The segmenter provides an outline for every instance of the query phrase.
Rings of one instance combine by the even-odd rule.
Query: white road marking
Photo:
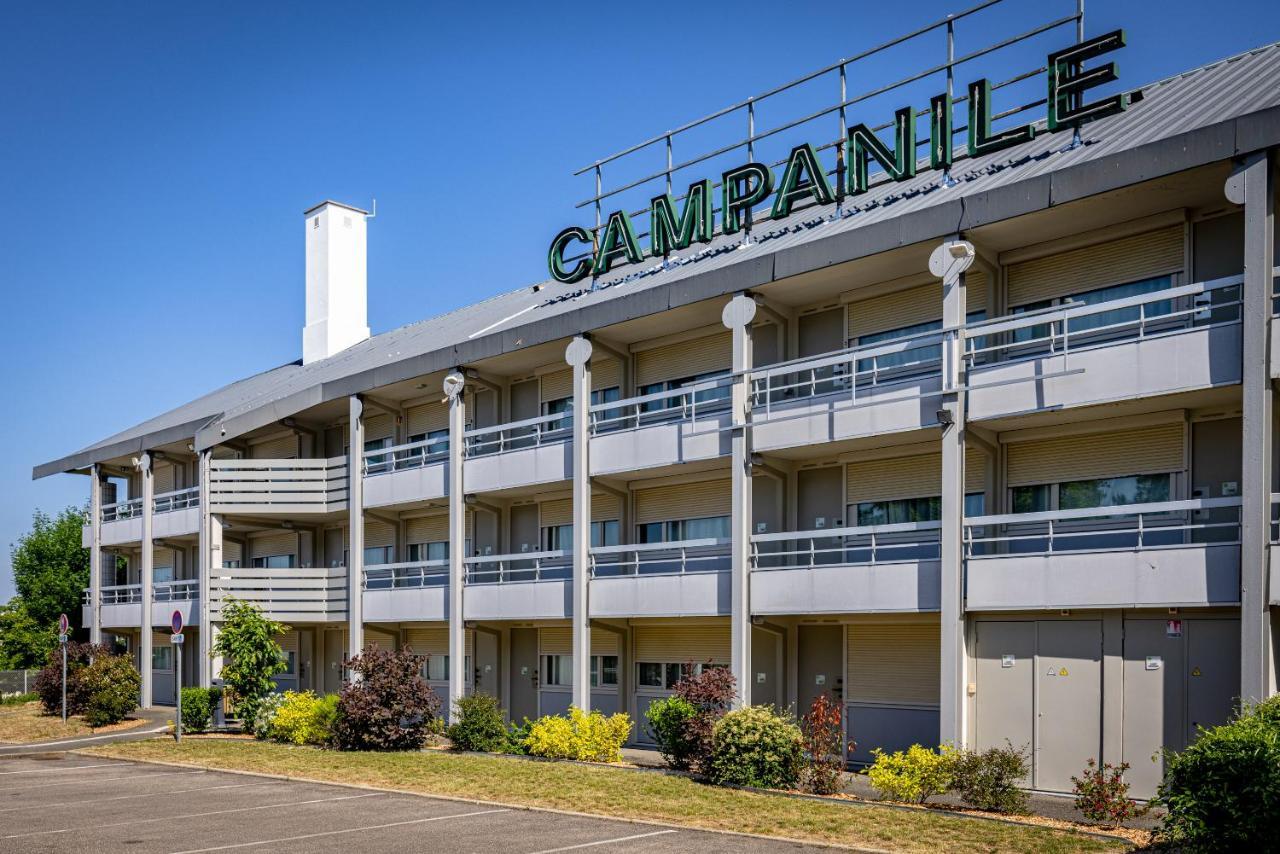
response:
[[[679,832],[674,829],[667,829],[646,833],[584,843],[542,850],[531,854],[557,854],[557,852],[564,852],[630,841]]]
[[[277,803],[178,815],[168,815],[154,818],[140,819],[88,826],[39,831],[2,836],[0,839],[14,839],[79,831],[96,831],[103,828],[122,826],[130,826],[163,821],[171,821],[268,809],[279,809],[288,807],[374,797],[385,793],[373,792],[361,794],[348,795],[294,802]]]
[[[154,797],[193,792],[238,788],[269,785],[269,783],[242,783],[235,784],[201,787],[175,790],[167,789],[155,792],[115,796],[95,799],[70,801],[45,804],[34,804],[0,809],[0,813],[32,810],[64,806],[75,806],[139,798]]]
[[[210,852],[298,841],[315,838],[421,824],[438,821],[482,815],[508,812],[510,809],[493,809],[466,813],[438,816],[421,819],[396,822],[378,825],[356,827],[289,837],[268,839],[178,852],[172,854],[204,854]]]
[[[115,768],[131,767],[134,763],[105,763],[96,765],[85,765],[69,766],[58,768],[46,768],[17,771],[6,771],[0,772],[0,775],[28,774],[63,772],[77,770],[86,770],[96,768],[104,768],[108,767]]]
[[[31,749],[20,753],[0,754],[1,755],[28,755],[34,753],[44,752],[44,748],[110,739],[119,739],[123,737],[120,732],[107,735],[80,737],[50,742],[42,742],[25,745],[6,745],[18,747],[27,747]],[[170,727],[166,724],[161,726],[150,729],[129,730],[124,732],[129,736],[138,735],[149,735],[168,731]]]
[[[76,780],[42,784],[31,786],[12,787],[0,789],[0,793],[14,791],[24,791],[35,789],[69,785],[87,782],[96,783],[119,780],[135,780],[185,774],[200,774],[207,773],[203,770],[154,773],[147,773],[116,777],[95,778],[90,781]]]

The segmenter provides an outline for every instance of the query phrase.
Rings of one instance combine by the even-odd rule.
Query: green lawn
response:
[[[1033,851],[1037,852],[1124,851],[1128,846],[1060,830],[969,819],[928,811],[857,805],[850,806],[716,788],[681,777],[612,768],[430,751],[419,753],[345,753],[261,742],[188,738],[180,746],[166,739],[95,747],[93,754],[129,759],[191,763],[215,769],[252,771],[529,806],[556,808],[604,816],[645,819],[710,829],[727,830],[860,847],[925,852]]]

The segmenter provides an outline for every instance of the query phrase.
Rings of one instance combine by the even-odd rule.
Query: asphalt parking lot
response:
[[[161,854],[255,850],[278,852],[383,852],[420,851],[531,854],[584,850],[642,852],[792,852],[821,849],[791,843],[430,798],[317,784],[271,780],[229,773],[181,769],[58,753],[0,758],[0,852],[55,852],[122,851]]]

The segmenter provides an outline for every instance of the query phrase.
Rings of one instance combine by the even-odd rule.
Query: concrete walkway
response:
[[[143,724],[133,728],[110,733],[25,743],[0,745],[0,756],[16,756],[38,754],[59,753],[92,747],[110,743],[146,740],[168,730],[175,711],[172,707],[156,707],[151,709],[135,711],[134,716],[143,720]]]

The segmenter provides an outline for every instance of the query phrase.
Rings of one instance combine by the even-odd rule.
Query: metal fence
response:
[[[35,679],[39,671],[35,669],[28,669],[24,670],[0,670],[0,694],[26,694],[34,690]]]

